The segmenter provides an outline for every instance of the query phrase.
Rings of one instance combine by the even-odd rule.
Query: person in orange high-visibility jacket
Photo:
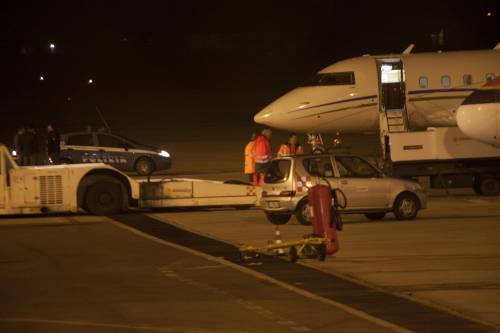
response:
[[[249,178],[250,182],[253,182],[253,178],[255,173],[255,171],[254,148],[255,143],[256,135],[255,133],[252,133],[250,141],[247,143],[244,149],[244,172]]]
[[[254,149],[255,173],[253,179],[253,185],[262,185],[264,182],[264,178],[272,158],[272,150],[270,140],[272,133],[270,129],[267,128],[261,131],[263,132],[255,139]]]
[[[277,155],[279,157],[298,155],[299,155],[303,154],[303,150],[301,145],[298,141],[297,135],[295,133],[291,133],[289,137],[288,142],[281,145]]]

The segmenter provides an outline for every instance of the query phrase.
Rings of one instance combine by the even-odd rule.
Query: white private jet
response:
[[[458,108],[456,117],[458,126],[464,134],[472,138],[495,146],[500,147],[500,77],[483,86],[483,87],[475,91],[465,99],[461,106]]]
[[[399,110],[405,117],[405,129],[424,129],[428,127],[456,126],[456,111],[466,97],[487,82],[493,80],[500,75],[500,43],[492,50],[483,50],[423,53],[411,54],[412,44],[402,54],[392,55],[366,55],[337,62],[318,72],[312,79],[277,99],[254,116],[255,122],[279,129],[305,133],[376,133],[379,129],[379,112],[384,111]]]

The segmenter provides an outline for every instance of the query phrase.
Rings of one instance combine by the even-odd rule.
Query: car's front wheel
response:
[[[414,219],[417,215],[419,208],[419,201],[417,197],[413,194],[409,193],[402,193],[395,200],[393,208],[393,212],[395,216],[398,220],[410,220]]]
[[[288,223],[291,218],[291,214],[289,213],[277,213],[265,212],[268,221],[275,225],[282,225]]]
[[[143,176],[147,176],[151,174],[154,170],[154,163],[151,159],[144,157],[140,157],[137,161],[135,165],[135,170],[139,175]]]

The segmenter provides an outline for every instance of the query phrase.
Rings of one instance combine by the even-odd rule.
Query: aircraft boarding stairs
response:
[[[386,128],[386,132],[390,133],[394,133],[407,132],[408,130],[408,120],[406,112],[406,109],[390,109],[382,113],[386,114],[384,115],[385,121],[383,121]]]
[[[390,133],[404,133],[409,132],[409,124],[406,107],[399,109],[383,109],[379,111],[379,116],[380,139],[382,151],[382,169],[388,173],[392,173],[392,164],[390,156]]]

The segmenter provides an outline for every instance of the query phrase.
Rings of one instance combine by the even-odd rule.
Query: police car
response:
[[[75,163],[92,163],[101,162],[106,163],[122,171],[134,171],[140,175],[149,175],[154,171],[170,169],[171,165],[171,156],[167,151],[134,142],[134,141],[114,134],[98,132],[75,132],[61,135],[61,142],[60,163],[72,164]]]

